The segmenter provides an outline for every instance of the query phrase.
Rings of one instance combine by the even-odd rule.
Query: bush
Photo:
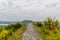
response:
[[[55,19],[53,19],[50,17],[48,17],[47,20],[44,21],[44,24],[47,29],[52,30],[53,28],[53,30],[59,26],[59,21]]]
[[[4,28],[0,34],[0,40],[6,38],[9,33],[9,31],[5,29]]]
[[[6,29],[14,29],[15,30],[21,27],[23,25],[19,23],[14,23],[16,24],[11,24],[6,27]]]
[[[39,27],[43,26],[42,22],[37,22],[33,25],[35,25]]]
[[[39,24],[42,24],[40,22],[37,22],[34,25],[36,25],[36,27],[35,28],[39,31],[39,35],[40,35],[40,37],[42,40],[60,40],[60,26],[59,26],[59,21],[57,19],[52,19],[51,17],[48,17],[46,20],[44,20],[44,22],[43,22],[44,24],[43,25],[44,27],[41,27],[42,25]],[[37,26],[39,26],[37,27]]]
[[[23,25],[19,23],[14,23],[16,24],[11,24],[6,27],[2,27],[0,31],[0,40],[8,40],[6,39],[14,34],[12,33],[17,31],[15,30],[17,30]],[[20,28],[20,30],[21,30],[21,29]]]

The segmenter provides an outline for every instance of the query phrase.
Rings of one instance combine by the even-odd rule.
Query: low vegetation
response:
[[[35,27],[38,31],[39,33],[39,37],[43,40],[60,40],[60,25],[58,20],[57,19],[53,19],[50,17],[49,17],[45,20],[43,21],[45,22],[39,22],[41,23],[38,22],[34,23]]]
[[[60,40],[60,22],[58,20],[54,18],[53,20],[51,17],[48,17],[47,19],[42,22],[42,21],[38,21],[38,22],[31,22],[34,23],[34,26],[38,31],[39,32],[39,37],[40,37],[40,39],[42,39],[42,40]],[[25,24],[23,25],[19,23],[14,23],[14,24],[11,24],[7,26],[0,26],[0,40],[22,40],[22,35],[25,28],[24,26]],[[30,23],[30,21],[27,22]],[[26,23],[27,24],[27,23]]]
[[[21,40],[23,31],[24,31],[24,26],[22,24],[18,23],[13,23],[15,24],[11,24],[6,27],[2,27],[0,31],[0,40],[16,40],[14,39],[18,40]]]
[[[17,30],[15,30],[17,31],[12,33],[12,36],[9,37],[8,40],[22,40],[22,36],[24,35],[22,35],[24,30],[24,26],[23,26]]]

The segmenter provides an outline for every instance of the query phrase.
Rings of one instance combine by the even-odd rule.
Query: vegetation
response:
[[[2,27],[0,30],[0,40],[16,40],[14,39],[19,40],[20,40],[22,38],[22,34],[24,30],[24,26],[23,25],[19,23],[14,23],[16,24],[11,24],[6,27]],[[19,36],[19,39],[18,38]]]
[[[58,20],[54,18],[53,20],[51,17],[48,17],[46,20],[44,20],[43,24],[40,22],[40,24],[38,23],[35,24],[35,28],[39,31],[39,35],[42,40],[60,40],[60,25],[59,25],[59,21]],[[41,23],[42,25],[40,25]],[[36,24],[38,24],[36,25]],[[39,26],[38,25],[39,25]]]
[[[25,20],[20,22],[25,25],[25,24],[30,23],[34,23],[34,21],[30,20]]]
[[[12,36],[9,37],[8,40],[22,40],[22,36],[24,36],[22,34],[24,30],[24,26],[23,26],[17,30],[15,30],[17,31],[12,33]]]
[[[42,22],[40,22],[42,21],[34,22],[30,20],[26,21],[26,20],[22,22],[22,24],[18,23],[11,24],[5,27],[6,26],[0,26],[0,40],[22,40],[22,34],[24,30],[25,27],[23,26],[26,24],[32,22],[30,23],[34,23],[35,28],[38,30],[40,39],[45,40],[60,40],[60,24],[58,20],[54,18],[53,20],[51,17],[48,17],[47,19]],[[24,25],[22,25],[23,23],[24,22],[25,22]]]
[[[39,27],[43,26],[42,22],[38,22],[40,21],[36,22],[35,21],[34,25]]]

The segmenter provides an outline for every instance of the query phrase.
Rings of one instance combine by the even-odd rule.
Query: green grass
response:
[[[44,32],[45,28],[43,27],[41,27],[35,26],[36,30],[40,33],[38,33],[40,39],[42,40],[46,40],[46,36]]]
[[[15,32],[13,32],[12,36],[9,37],[8,40],[22,40],[22,35],[25,27],[23,26],[20,28]]]
[[[41,40],[41,35],[40,34],[41,30],[40,27],[34,26],[38,32],[39,33],[39,37]]]
[[[56,29],[54,30],[50,30],[43,28],[45,27],[40,27],[36,26],[34,27],[38,30],[40,39],[45,40],[60,40],[60,30]]]

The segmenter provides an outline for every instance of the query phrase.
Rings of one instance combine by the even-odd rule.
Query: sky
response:
[[[0,20],[3,21],[15,21],[28,20],[35,20],[33,21],[43,20],[47,18],[45,17],[50,17],[50,15],[53,19],[54,17],[60,20],[60,0],[0,0]]]

